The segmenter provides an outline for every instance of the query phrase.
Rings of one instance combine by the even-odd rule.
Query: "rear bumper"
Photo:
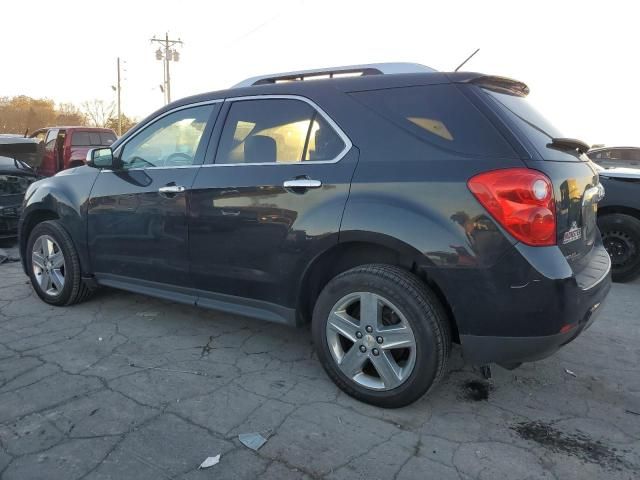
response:
[[[578,273],[571,270],[563,256],[558,254],[558,249],[515,248],[497,264],[489,269],[450,273],[444,276],[444,292],[455,316],[465,360],[474,364],[502,363],[509,364],[539,360],[548,356],[576,338],[596,320],[611,286],[610,261],[603,247],[599,241]]]
[[[602,310],[603,300],[592,305],[587,311],[582,321],[578,322],[573,328],[565,332],[554,335],[523,337],[489,336],[461,335],[460,339],[464,349],[465,360],[474,364],[486,364],[490,363],[507,364],[530,362],[543,359],[553,354],[563,346],[574,340],[596,320]],[[606,296],[608,289],[601,296]]]

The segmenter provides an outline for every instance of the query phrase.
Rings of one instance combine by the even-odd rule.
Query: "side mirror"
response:
[[[105,168],[109,169],[114,167],[114,159],[112,150],[109,148],[99,148],[95,149],[92,149],[87,152],[86,161],[86,165],[96,168]]]

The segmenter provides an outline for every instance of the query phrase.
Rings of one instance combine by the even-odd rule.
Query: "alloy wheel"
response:
[[[354,292],[340,299],[331,310],[326,325],[326,339],[333,359],[344,375],[361,386],[369,389],[383,391],[396,388],[407,380],[415,367],[416,355],[416,342],[413,330],[402,312],[386,298],[370,292]]]
[[[31,257],[34,276],[42,292],[49,296],[58,296],[62,291],[65,284],[65,261],[63,253],[58,243],[50,235],[42,235],[34,241]]]

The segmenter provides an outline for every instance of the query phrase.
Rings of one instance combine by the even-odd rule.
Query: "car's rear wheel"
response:
[[[69,235],[57,220],[43,222],[35,226],[29,237],[26,252],[26,261],[28,272],[33,288],[41,299],[50,304],[60,306],[78,303],[84,300],[90,295],[91,291],[82,281],[79,259],[74,245]]]
[[[640,275],[640,220],[632,216],[623,214],[608,214],[598,218],[598,224],[602,234],[604,246],[609,254],[612,262],[612,277],[614,281],[621,282],[629,281]]]
[[[437,298],[417,277],[399,268],[386,265],[365,265],[345,272],[332,279],[322,291],[315,305],[313,316],[313,335],[319,359],[330,377],[342,390],[361,401],[384,407],[395,408],[409,404],[425,394],[444,374],[451,343],[450,327],[445,312]]]

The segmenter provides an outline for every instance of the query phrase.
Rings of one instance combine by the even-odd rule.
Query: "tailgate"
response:
[[[599,233],[597,227],[597,203],[601,197],[603,190],[599,183],[598,174],[593,170],[588,162],[529,161],[527,166],[545,173],[553,182],[556,207],[557,225],[557,244],[565,257],[574,269],[582,265],[581,259],[589,253],[598,239]]]
[[[589,147],[582,142],[568,139],[535,108],[527,97],[529,88],[518,87],[510,87],[511,83],[503,81],[497,86],[490,79],[482,81],[481,85],[483,90],[494,103],[502,117],[534,158],[524,161],[529,168],[539,170],[548,176],[553,183],[557,222],[557,244],[576,275],[584,269],[592,269],[595,264],[605,265],[601,268],[608,269],[608,263],[597,259],[601,256],[600,247],[594,251],[594,245],[601,246],[597,224],[597,204],[604,194],[604,188],[599,184],[599,175],[583,153]]]

